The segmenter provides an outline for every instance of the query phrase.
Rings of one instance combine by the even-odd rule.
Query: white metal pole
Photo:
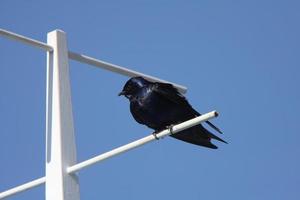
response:
[[[112,157],[128,151],[130,150],[138,147],[155,140],[158,138],[161,138],[181,131],[201,123],[210,119],[218,116],[218,114],[215,110],[211,112],[207,113],[192,119],[186,121],[176,125],[172,127],[172,132],[170,129],[166,129],[158,133],[157,133],[156,137],[152,134],[150,135],[130,143],[117,148],[87,160],[70,167],[67,170],[68,173],[73,173],[78,171],[84,168]]]
[[[142,73],[114,64],[97,59],[84,55],[69,51],[69,58],[76,61],[88,64],[94,66],[123,75],[130,77],[139,76],[141,76],[150,81],[161,82],[165,82],[170,83],[176,87],[181,93],[185,93],[187,92],[187,88],[184,86],[171,82],[152,76]]]
[[[70,85],[69,75],[68,54],[66,35],[63,31],[55,30],[47,34],[47,44],[53,47],[53,51],[47,53],[47,75],[46,124],[46,183],[45,192],[46,200],[80,200],[78,180],[76,174],[67,174],[66,169],[70,166],[76,164],[76,150],[74,133]]]
[[[41,178],[34,180],[24,184],[18,186],[0,193],[0,199],[3,199],[9,196],[22,192],[27,190],[38,186],[44,183],[45,183],[45,177],[41,177]]]
[[[164,82],[170,83],[174,85],[180,92],[185,93],[186,93],[187,89],[186,87],[178,84],[167,81],[162,79],[142,73],[114,64],[97,59],[93,58],[89,56],[70,51],[68,53],[69,58],[76,61],[94,66],[110,71],[131,77],[136,76],[141,76],[149,80],[149,81]],[[54,49],[50,45],[37,40],[14,33],[13,32],[2,29],[0,29],[0,37],[1,35],[14,40],[40,48],[47,51],[51,51]]]

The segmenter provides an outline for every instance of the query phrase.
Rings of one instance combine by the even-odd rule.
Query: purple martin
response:
[[[129,99],[131,113],[135,120],[139,123],[147,126],[155,131],[154,133],[161,131],[173,125],[183,122],[201,115],[201,114],[194,110],[187,100],[172,84],[157,82],[151,82],[141,77],[133,77],[127,81],[119,95],[123,95]],[[211,139],[213,139],[226,143],[224,140],[213,134],[200,124],[169,136],[189,143],[214,149],[218,147],[211,143]],[[218,132],[222,133],[217,127],[208,121],[206,123]]]

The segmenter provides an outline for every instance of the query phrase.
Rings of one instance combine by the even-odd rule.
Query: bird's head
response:
[[[134,77],[130,79],[129,79],[124,86],[122,91],[118,94],[119,96],[123,95],[127,98],[129,99],[133,96],[137,94],[140,90],[150,82],[141,77]]]

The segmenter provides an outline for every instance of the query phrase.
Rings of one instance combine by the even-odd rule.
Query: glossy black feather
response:
[[[119,94],[126,96],[130,102],[130,110],[134,118],[138,123],[143,124],[157,131],[161,131],[170,125],[174,125],[193,118],[201,114],[194,110],[187,100],[173,85],[166,83],[150,82],[141,77],[133,77],[125,85],[122,92]],[[225,141],[211,133],[200,124],[170,136],[177,139],[194,144],[216,149],[217,147],[210,142],[212,138],[225,143]],[[221,132],[216,126],[209,122],[208,124],[213,128],[219,132]]]

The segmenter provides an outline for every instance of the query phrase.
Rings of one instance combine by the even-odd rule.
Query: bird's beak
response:
[[[125,91],[121,91],[118,95],[119,96],[125,95],[127,93]]]

